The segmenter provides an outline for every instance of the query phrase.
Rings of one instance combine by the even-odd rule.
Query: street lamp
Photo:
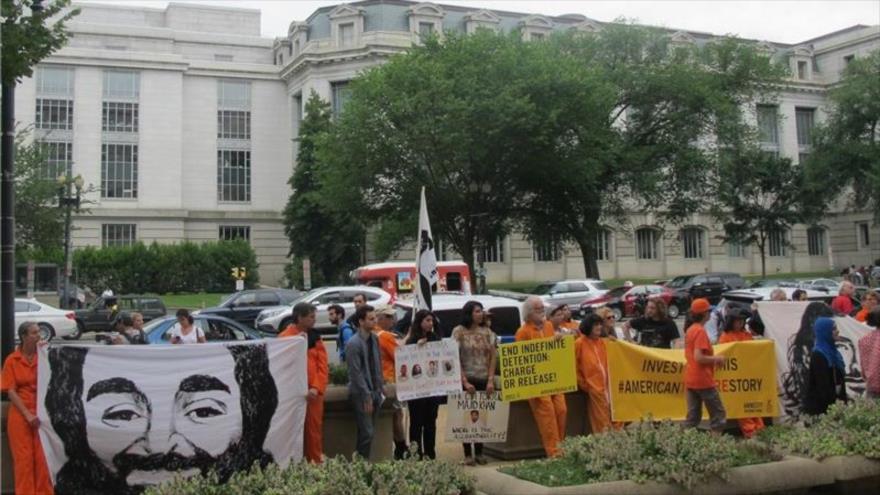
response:
[[[485,233],[482,228],[482,221],[488,214],[488,212],[478,212],[470,215],[475,221],[477,233],[476,238],[477,260],[478,264],[477,273],[477,292],[480,294],[486,294],[486,288],[485,250],[486,244]],[[473,195],[488,195],[491,191],[491,185],[486,183],[470,183],[467,190]]]
[[[65,208],[64,254],[63,290],[62,291],[60,308],[67,308],[69,300],[69,280],[72,269],[70,255],[70,246],[71,214],[73,209],[79,210],[81,203],[81,195],[84,183],[83,178],[79,175],[73,178],[68,175],[62,175],[57,178],[58,186],[58,208]],[[75,195],[72,194],[75,189]]]

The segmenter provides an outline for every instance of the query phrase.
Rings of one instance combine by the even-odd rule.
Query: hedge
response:
[[[77,249],[73,256],[73,265],[77,275],[77,284],[87,286],[99,293],[108,288],[117,293],[227,292],[234,291],[234,280],[231,276],[232,267],[242,266],[247,269],[246,286],[252,287],[259,282],[255,252],[245,240],[200,243],[162,244],[153,243],[149,246],[139,243],[128,246],[97,248],[91,247]]]

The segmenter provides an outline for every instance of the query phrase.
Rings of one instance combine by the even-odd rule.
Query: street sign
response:
[[[311,271],[310,260],[307,256],[303,260],[303,278],[304,290],[309,290],[312,288],[311,277]]]

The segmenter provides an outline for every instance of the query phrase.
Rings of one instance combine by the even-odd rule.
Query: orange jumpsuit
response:
[[[579,322],[574,320],[570,320],[572,321],[564,321],[561,323],[561,327],[567,329],[567,330],[578,331],[579,327]]]
[[[308,348],[307,367],[308,389],[316,389],[318,393],[317,397],[308,401],[304,426],[304,457],[311,463],[322,463],[323,445],[323,425],[324,397],[329,379],[329,370],[327,352],[320,337],[312,348]],[[304,334],[299,328],[291,323],[278,337],[286,337]]]
[[[391,383],[395,383],[395,352],[399,344],[394,333],[386,330],[379,330],[376,334],[379,346],[382,371],[385,384]]]
[[[30,427],[23,414],[12,404],[9,408],[7,431],[14,467],[15,494],[52,494],[53,490],[46,460],[41,445],[37,429]],[[37,390],[37,359],[35,355],[30,364],[18,349],[7,357],[2,370],[2,384],[0,388],[4,391],[14,390],[31,414],[36,414]]]
[[[752,438],[758,431],[762,430],[765,426],[762,418],[757,417],[755,418],[742,418],[738,420],[739,425],[742,433],[745,438]],[[740,341],[749,341],[753,340],[752,334],[744,329],[739,331],[730,331],[722,332],[717,343],[721,344]]]
[[[612,428],[621,429],[622,423],[612,423],[610,401],[608,391],[608,372],[607,355],[604,338],[592,339],[586,336],[580,336],[575,343],[575,353],[577,369],[577,379],[579,388],[587,395],[588,401],[587,407],[591,433],[601,433]]]
[[[560,455],[559,445],[565,436],[567,407],[564,394],[554,394],[554,395],[539,397],[528,400],[548,458]],[[553,327],[550,322],[545,321],[543,328],[539,329],[531,322],[524,323],[517,331],[515,335],[515,341],[521,341],[545,338],[552,338],[554,334]]]

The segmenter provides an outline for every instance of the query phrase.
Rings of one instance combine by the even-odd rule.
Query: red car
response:
[[[667,313],[670,318],[677,318],[681,310],[681,301],[678,301],[674,291],[668,288],[658,285],[637,285],[630,287],[619,287],[611,289],[604,296],[586,300],[581,303],[581,315],[589,314],[599,307],[606,306],[612,309],[617,320],[626,317],[637,316],[644,308],[637,308],[637,302],[641,299],[662,299],[666,304],[668,309]]]

